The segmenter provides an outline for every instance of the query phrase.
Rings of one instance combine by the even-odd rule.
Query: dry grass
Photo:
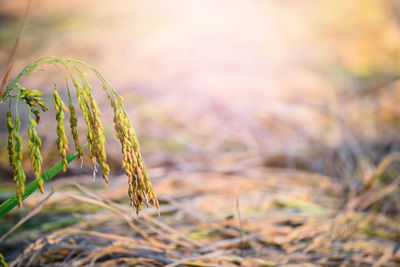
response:
[[[11,266],[55,265],[60,266],[215,266],[388,266],[398,266],[400,259],[397,242],[400,237],[400,225],[398,221],[374,210],[365,209],[364,199],[370,192],[364,194],[343,205],[344,189],[327,177],[305,172],[258,167],[249,169],[245,167],[231,172],[195,172],[184,174],[176,173],[155,181],[155,190],[160,193],[161,216],[157,217],[157,210],[146,210],[137,217],[125,203],[125,186],[121,185],[96,193],[83,186],[61,181],[56,187],[56,193],[46,201],[47,212],[56,212],[54,207],[88,205],[102,207],[94,212],[72,213],[78,222],[63,228],[34,235],[22,250],[15,247],[22,239],[12,238],[3,249],[18,249],[11,254],[18,255],[12,262]],[[368,206],[378,202],[393,191],[393,183],[378,189],[385,192],[370,200]],[[28,205],[34,206],[38,199],[32,199]]]

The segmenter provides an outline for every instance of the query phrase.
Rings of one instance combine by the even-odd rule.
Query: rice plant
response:
[[[89,75],[84,70],[89,70],[99,79],[114,111],[114,126],[117,137],[121,144],[123,156],[122,165],[128,178],[128,193],[131,205],[135,207],[137,212],[141,210],[143,204],[159,207],[158,201],[151,184],[147,170],[141,155],[138,140],[123,103],[123,98],[118,94],[110,83],[102,74],[89,64],[78,60],[53,57],[46,57],[37,60],[27,66],[23,70],[6,88],[0,100],[0,104],[9,103],[9,109],[7,113],[8,143],[7,149],[16,187],[15,201],[21,206],[23,199],[37,189],[44,193],[43,184],[61,170],[65,172],[68,164],[77,157],[82,158],[84,150],[88,150],[91,163],[94,169],[94,173],[101,172],[105,182],[109,183],[108,175],[110,170],[106,159],[104,128],[100,119],[101,113],[98,105],[93,95],[92,88],[88,79]],[[53,85],[53,96],[56,115],[57,147],[61,162],[43,174],[41,168],[42,159],[40,150],[41,140],[37,133],[36,128],[40,121],[40,115],[49,109],[42,101],[42,91],[25,88],[19,82],[21,78],[37,71],[45,71]],[[17,110],[20,104],[26,105],[29,111],[28,142],[28,149],[36,180],[34,184],[25,187],[26,176],[22,164],[22,160],[24,148],[21,136],[21,121]],[[53,65],[64,78],[68,97],[67,105],[59,94],[59,87],[50,73],[39,67],[43,65]],[[83,145],[79,144],[79,134],[77,128],[78,118],[73,99],[75,96],[88,130],[86,134],[87,144]],[[69,126],[73,139],[75,152],[68,156],[67,153],[71,145],[67,143],[65,115],[69,113]],[[0,214],[3,208],[3,203],[0,207]],[[11,105],[14,98],[15,104]],[[11,206],[11,200],[7,203]],[[69,86],[72,81],[73,87]]]

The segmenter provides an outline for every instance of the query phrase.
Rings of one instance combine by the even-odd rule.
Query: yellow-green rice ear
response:
[[[37,133],[36,129],[36,125],[35,121],[31,118],[29,120],[29,130],[28,128],[29,138],[28,147],[30,152],[31,160],[31,161],[35,175],[36,180],[38,181],[38,186],[42,194],[43,193],[44,193],[43,185],[43,181],[41,177],[41,167],[42,159],[40,151],[41,141],[41,140]]]
[[[56,114],[57,126],[57,144],[59,153],[62,159],[63,167],[63,171],[65,172],[66,171],[66,167],[68,164],[66,159],[68,147],[68,140],[65,133],[64,122],[64,114],[63,107],[65,107],[65,105],[58,93],[55,89],[53,95],[54,97]]]

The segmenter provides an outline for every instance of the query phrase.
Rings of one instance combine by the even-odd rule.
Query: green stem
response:
[[[19,204],[15,193],[14,195],[0,205],[0,218],[1,218],[8,213]],[[48,170],[41,175],[44,184],[49,181],[63,169],[63,164],[61,160],[57,163]],[[21,199],[24,200],[38,189],[38,181],[34,180],[25,187],[25,193]],[[66,157],[67,163],[69,164],[75,159],[76,159],[79,154],[76,151]],[[110,126],[103,131],[103,135],[109,132]],[[81,147],[84,152],[87,148],[87,144],[86,144]]]
[[[52,60],[52,58],[46,57],[44,58],[39,59],[25,67],[13,81],[6,87],[5,91],[1,97],[0,98],[0,103],[3,103],[5,100],[10,94],[10,92],[18,81],[25,75],[31,71],[38,66],[46,63],[50,63]]]
[[[8,265],[4,258],[4,257],[0,252],[0,266],[4,267],[8,267]]]
[[[19,204],[15,193],[14,195],[0,205],[0,218],[1,218],[8,213]],[[43,183],[45,183],[49,181],[57,174],[62,170],[63,165],[61,161],[60,161],[45,172],[41,175],[42,180],[43,178]],[[25,187],[25,193],[22,198],[22,200],[24,200],[38,189],[38,181],[34,180]],[[67,160],[68,164],[74,160],[78,155],[78,154],[79,153],[75,152],[67,156]]]

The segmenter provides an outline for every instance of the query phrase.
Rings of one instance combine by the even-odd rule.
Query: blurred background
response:
[[[399,150],[400,96],[400,2],[393,0],[374,0],[326,1],[308,0],[284,1],[280,0],[158,1],[117,0],[113,1],[64,1],[34,0],[22,36],[11,78],[15,77],[24,66],[41,57],[53,56],[83,60],[94,66],[104,74],[123,97],[140,142],[142,152],[156,190],[163,202],[174,201],[187,209],[198,212],[197,216],[214,220],[238,215],[235,202],[240,195],[242,218],[263,218],[271,212],[286,210],[288,216],[303,210],[282,196],[339,211],[352,199],[365,191],[365,184],[376,171],[383,159]],[[107,135],[109,161],[112,167],[110,188],[106,189],[100,178],[93,183],[89,161],[85,160],[82,170],[79,162],[73,163],[65,175],[46,186],[61,191],[70,181],[82,183],[123,204],[128,203],[124,176],[120,164],[120,147],[113,133]],[[4,1],[0,2],[0,70],[4,71],[24,12],[26,1]],[[59,160],[56,153],[54,113],[46,112],[38,129],[45,142],[43,148],[45,170]],[[6,151],[5,107],[1,107],[1,136],[0,176],[2,187],[0,197],[4,200],[14,191]],[[398,222],[400,218],[399,191],[392,191],[390,195],[373,202],[374,212],[386,214]],[[38,74],[23,80],[24,87],[42,90],[50,103],[52,90],[45,74]],[[379,186],[391,185],[400,171],[400,165],[392,160],[380,174]],[[94,89],[99,95],[105,127],[112,124],[112,111],[93,78]],[[9,218],[10,226],[44,197],[38,194],[26,201],[26,209]],[[64,202],[53,196],[47,209],[65,220],[74,210],[66,210],[64,214],[54,207]],[[163,221],[173,226],[191,224],[183,220],[185,212],[181,210]],[[19,232],[19,237],[29,236],[33,241],[39,238],[29,225]],[[18,238],[14,237],[5,248],[11,249]],[[399,235],[400,227],[390,231],[394,238]],[[82,220],[76,217],[66,225],[74,225]],[[42,221],[48,221],[44,211]],[[333,194],[328,200],[326,191]],[[87,206],[82,212],[91,212]],[[264,221],[258,227],[269,224]]]

